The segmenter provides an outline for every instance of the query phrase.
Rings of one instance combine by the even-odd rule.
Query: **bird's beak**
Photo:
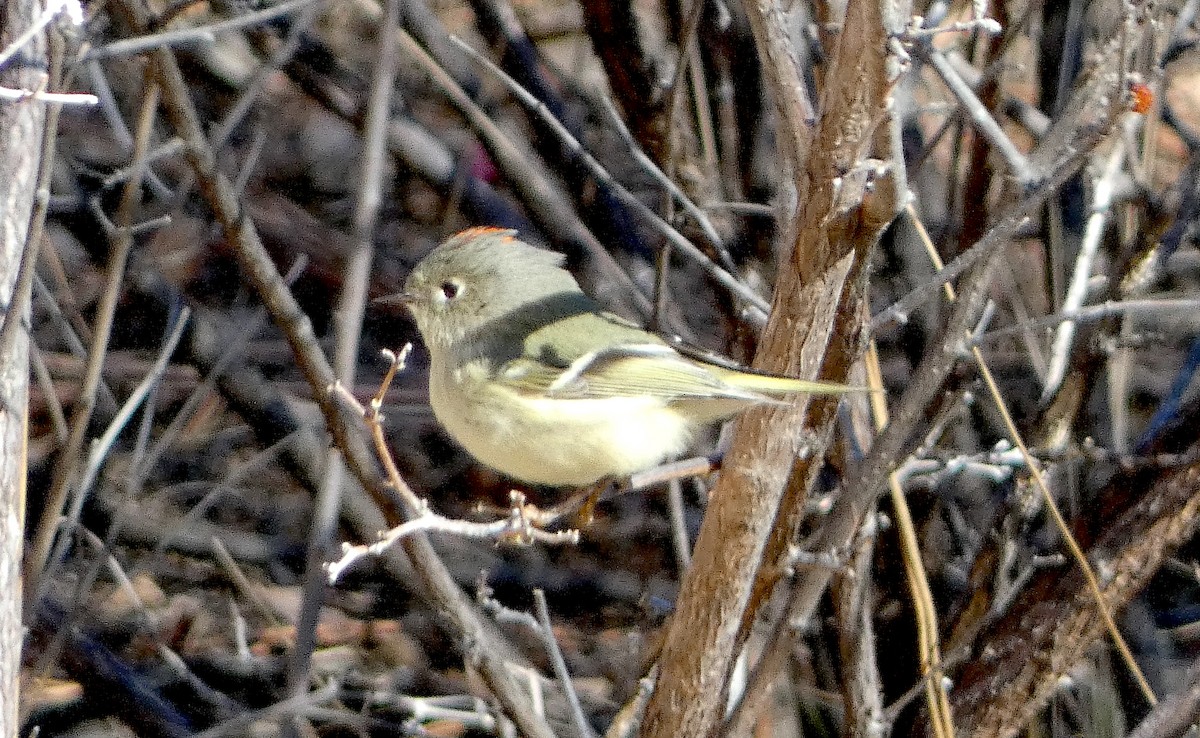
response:
[[[409,307],[416,299],[415,293],[404,291],[399,292],[373,299],[371,304],[384,305],[392,305],[401,304]]]

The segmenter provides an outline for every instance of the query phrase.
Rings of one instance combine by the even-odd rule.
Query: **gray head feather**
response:
[[[557,253],[534,247],[517,239],[514,231],[495,228],[474,228],[451,237],[422,260],[412,272],[405,284],[404,294],[424,339],[431,349],[447,349],[490,322],[530,305],[562,293],[580,293],[579,285],[571,274],[561,267],[565,257]]]

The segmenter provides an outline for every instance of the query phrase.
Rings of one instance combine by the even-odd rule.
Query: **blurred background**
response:
[[[347,508],[330,542],[310,533],[328,437],[315,392],[216,218],[188,157],[195,152],[152,79],[149,49],[169,43],[219,170],[310,321],[319,348],[332,355],[349,282],[372,299],[397,291],[411,267],[445,237],[475,224],[512,227],[528,242],[564,253],[584,287],[612,311],[745,363],[753,359],[762,319],[694,260],[667,247],[663,221],[768,302],[784,254],[774,220],[795,196],[777,140],[779,118],[743,7],[729,2],[493,0],[376,3],[369,0],[215,0],[145,5],[92,3],[81,27],[60,20],[52,30],[50,90],[94,93],[99,105],[65,105],[59,115],[31,308],[27,541],[55,541],[27,594],[21,733],[45,736],[500,735],[506,731],[470,667],[470,653],[418,585],[368,556],[329,586],[310,562],[337,559],[337,543],[364,541]],[[985,34],[967,3],[913,8],[929,25],[963,23],[961,31],[903,38],[909,59],[893,90],[911,201],[869,256],[869,298],[883,387],[894,402],[941,334],[948,312],[927,246],[949,263],[1054,174],[1053,166],[1089,132],[1106,132],[1077,171],[1006,240],[986,293],[991,308],[974,337],[1070,525],[1112,596],[1124,634],[1157,695],[1190,694],[1189,668],[1200,649],[1200,592],[1195,543],[1200,292],[1200,87],[1194,2],[1161,2],[1144,16],[1117,2],[1008,2],[986,9],[1001,31]],[[1124,736],[1150,709],[1103,636],[1038,638],[1085,612],[1089,596],[965,350],[896,463],[938,617],[943,665],[960,735],[995,735],[986,716],[1006,711],[1032,735]],[[608,498],[575,546],[517,545],[434,533],[434,547],[460,587],[495,607],[534,612],[533,590],[544,590],[556,639],[591,729],[603,734],[653,664],[712,485],[708,476]],[[513,482],[477,464],[439,428],[427,406],[424,352],[402,309],[366,302],[351,394],[366,403],[388,367],[379,350],[418,344],[383,399],[387,439],[404,480],[440,514],[480,521],[506,516]],[[891,503],[881,503],[867,570],[882,735],[928,732],[914,612]],[[856,735],[843,639],[856,629],[827,601],[787,655],[788,664],[753,722],[760,736]],[[780,10],[817,108],[840,25],[837,7],[796,1]],[[802,550],[865,449],[842,425],[796,541]],[[541,636],[503,616],[495,630],[540,675],[555,676]],[[1002,705],[993,684],[1019,681],[1033,671],[1054,677],[1017,704]],[[556,129],[451,37],[497,64],[559,124]],[[324,596],[312,632],[298,632],[306,583]],[[376,111],[371,90],[389,63],[396,71]],[[185,309],[191,311],[164,366],[154,367]],[[534,503],[552,505],[564,491],[522,488]],[[1110,83],[1106,107],[1078,91]],[[98,381],[88,381],[88,355],[102,349]],[[94,336],[111,314],[111,334],[98,349]],[[923,286],[922,296],[887,314],[894,302]],[[564,736],[579,732],[566,718],[551,724]],[[367,252],[368,276],[347,266]],[[714,453],[716,432],[695,450]]]

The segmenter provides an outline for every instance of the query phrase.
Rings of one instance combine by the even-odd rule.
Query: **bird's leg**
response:
[[[695,457],[664,464],[623,479],[607,477],[577,491],[564,501],[544,510],[540,510],[529,518],[541,527],[552,523],[568,515],[574,514],[575,526],[584,528],[592,522],[596,505],[601,502],[631,491],[637,491],[673,480],[705,475],[719,469],[719,458]]]
[[[540,526],[548,525],[564,517],[573,515],[576,527],[585,527],[593,521],[595,507],[604,497],[606,492],[615,486],[613,479],[606,477],[588,486],[578,490],[565,500],[544,510],[538,511],[538,516],[532,519]]]
[[[596,482],[592,485],[578,493],[573,497],[583,497],[583,503],[575,517],[576,524],[580,527],[587,527],[593,522],[595,507],[610,490],[614,495],[620,491],[622,486],[614,478],[605,478]]]
[[[584,527],[592,522],[596,505],[603,501],[631,491],[638,491],[674,480],[706,475],[718,470],[720,466],[720,454],[709,457],[696,457],[670,462],[619,480],[607,477],[579,490],[562,502],[544,510],[539,510],[532,520],[541,527],[549,524],[567,515],[575,514],[575,526]]]
[[[595,506],[602,500],[612,496],[604,494],[614,487],[615,480],[607,477],[592,484],[577,490],[564,500],[551,506],[543,508],[534,503],[527,501],[524,493],[516,489],[510,490],[510,506],[506,510],[489,503],[480,502],[475,505],[475,512],[487,515],[501,515],[518,508],[522,518],[531,525],[540,529],[544,529],[568,517],[573,517],[578,528],[591,523]]]
[[[524,495],[515,490],[510,493],[521,501],[513,503],[521,508],[522,517],[538,529],[544,529],[572,515],[575,527],[583,528],[592,523],[596,506],[601,502],[627,492],[643,490],[672,480],[707,475],[720,468],[720,455],[709,457],[695,457],[667,463],[620,480],[610,477],[605,477],[592,484],[577,490],[564,500],[549,507],[543,508],[525,501]],[[484,506],[480,505],[476,508],[482,511]]]

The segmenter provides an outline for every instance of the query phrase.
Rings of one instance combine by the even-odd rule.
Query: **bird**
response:
[[[734,368],[681,352],[662,337],[607,311],[583,291],[558,253],[532,246],[507,229],[477,226],[450,237],[416,264],[399,293],[383,299],[402,302],[412,314],[429,356],[429,399],[435,417],[450,435],[480,462],[512,478],[535,485],[582,488],[650,469],[685,452],[700,429],[755,406],[782,403],[781,397],[794,393],[842,394],[859,388],[828,382],[816,382]]]

